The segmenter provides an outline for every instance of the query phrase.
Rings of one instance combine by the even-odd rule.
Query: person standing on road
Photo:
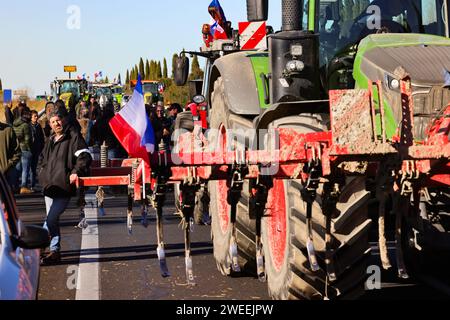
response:
[[[11,110],[12,106],[11,104],[4,103],[5,115],[6,123],[11,126],[13,126],[14,118],[14,116]]]
[[[16,167],[19,177],[21,174],[20,194],[29,194],[32,192],[28,187],[28,179],[30,171],[30,167],[32,158],[31,148],[32,142],[31,116],[31,112],[27,109],[23,109],[19,118],[14,121],[14,130],[18,140],[20,146],[21,152],[21,160]]]
[[[38,121],[38,112],[34,110],[31,113],[31,119],[32,139],[31,154],[32,152],[31,166],[30,171],[31,169],[31,190],[33,193],[36,185],[37,175],[37,167],[41,153],[44,147],[45,141],[45,137],[44,132],[41,126]]]
[[[16,178],[16,171],[15,167],[21,158],[21,153],[19,145],[14,131],[12,127],[4,123],[0,123],[0,172],[5,175],[9,184],[13,189]]]
[[[45,145],[43,152],[42,166],[39,173],[39,180],[43,188],[47,214],[47,218],[44,226],[49,232],[51,238],[50,251],[42,260],[42,264],[51,264],[58,263],[61,258],[60,252],[61,248],[61,238],[59,220],[69,204],[70,198],[76,194],[76,182],[79,177],[88,175],[92,159],[87,146],[80,132],[70,125],[68,118],[69,114],[65,108],[56,108],[49,116],[50,125],[53,131],[53,134]]]

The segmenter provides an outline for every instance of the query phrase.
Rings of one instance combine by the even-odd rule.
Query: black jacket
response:
[[[40,124],[36,123],[37,124],[31,124],[32,134],[32,141],[31,152],[35,155],[39,156],[43,149],[45,144],[45,137],[44,132]]]
[[[55,136],[51,136],[45,145],[42,155],[42,166],[39,173],[39,180],[44,190],[44,195],[52,198],[69,197],[75,195],[76,189],[74,185],[71,185],[69,179],[71,174],[77,174],[81,177],[88,175],[92,159],[87,146],[80,132],[75,129],[71,126],[67,126],[63,137],[56,144],[54,141]]]

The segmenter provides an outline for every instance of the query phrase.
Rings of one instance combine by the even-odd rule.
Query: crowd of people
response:
[[[108,122],[116,115],[113,105],[100,106],[94,95],[87,101],[81,101],[73,108],[68,110],[64,101],[47,102],[42,116],[36,111],[30,110],[25,101],[21,101],[16,108],[12,109],[10,105],[5,105],[5,113],[6,123],[0,123],[0,171],[7,179],[14,193],[25,194],[40,192],[44,195],[47,215],[44,226],[48,230],[51,241],[50,251],[45,253],[42,258],[42,264],[51,264],[60,262],[61,239],[59,219],[66,209],[72,196],[76,195],[75,183],[79,177],[89,175],[90,169],[96,150],[103,145],[107,147],[109,159],[120,158],[128,158],[127,154],[113,133]],[[151,105],[146,105],[147,114],[154,130],[157,148],[170,148],[172,134],[177,116],[183,109],[179,104],[174,103],[165,108],[162,101]],[[36,189],[39,182],[40,189]]]

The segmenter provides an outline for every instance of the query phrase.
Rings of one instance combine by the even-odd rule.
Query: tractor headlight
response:
[[[400,84],[399,80],[395,79],[392,79],[390,83],[391,88],[395,89],[396,90],[400,88]]]
[[[292,44],[291,47],[291,55],[294,57],[298,57],[302,56],[303,52],[303,48],[302,45],[298,44]]]
[[[387,85],[388,89],[396,91],[399,91],[400,87],[400,81],[397,79],[387,74],[385,76],[385,82]]]
[[[291,73],[295,73],[303,71],[305,67],[303,62],[298,60],[292,60],[287,63],[286,68],[287,72]]]

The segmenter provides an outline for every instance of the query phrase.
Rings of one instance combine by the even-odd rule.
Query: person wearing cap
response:
[[[21,118],[24,111],[26,111],[31,112],[30,108],[27,105],[25,100],[21,100],[16,108],[13,110],[12,111],[15,120],[16,120]]]
[[[156,109],[156,119],[152,123],[155,134],[156,148],[159,149],[159,145],[161,142],[165,144],[166,148],[170,146],[171,138],[171,128],[170,130],[171,125],[170,121],[165,115],[165,110],[163,104],[158,102]]]
[[[169,107],[168,109],[169,113],[169,118],[168,118],[171,124],[171,126],[170,126],[172,133],[174,130],[176,119],[179,113],[183,112],[183,110],[180,104],[176,103],[172,103]]]
[[[61,238],[59,220],[69,204],[70,198],[76,194],[76,183],[79,177],[88,176],[92,158],[85,141],[82,136],[79,130],[69,123],[69,115],[66,108],[59,107],[60,104],[56,101],[55,108],[49,115],[49,122],[53,133],[45,145],[42,154],[42,166],[39,173],[39,181],[42,186],[45,199],[47,217],[44,226],[48,231],[51,239],[50,248],[50,252],[42,258],[42,264],[51,264],[58,263],[61,258]]]

